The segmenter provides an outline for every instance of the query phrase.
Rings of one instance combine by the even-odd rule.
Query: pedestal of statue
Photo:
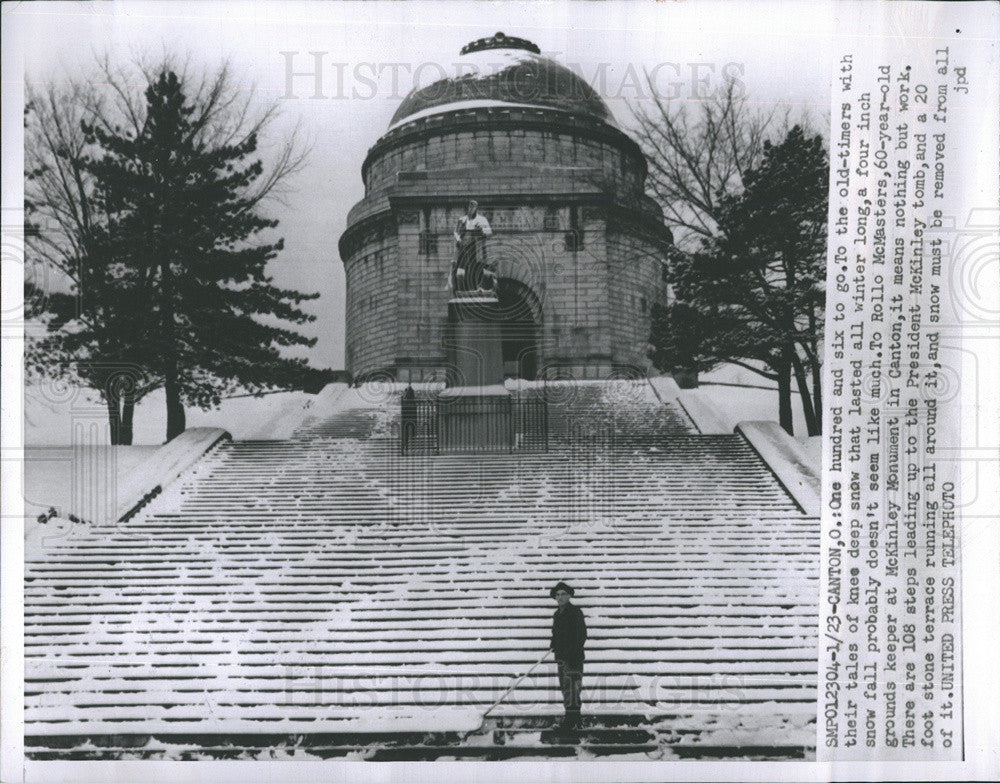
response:
[[[511,448],[513,440],[512,398],[509,391],[504,387],[501,322],[498,299],[491,293],[473,291],[459,294],[449,302],[449,330],[445,341],[449,364],[448,388],[442,391],[437,400],[439,448],[443,451],[497,451]]]
[[[456,296],[449,303],[449,327],[445,347],[449,362],[447,385],[451,387],[464,386],[491,386],[503,383],[503,366],[501,316],[498,300],[495,295],[473,291]]]

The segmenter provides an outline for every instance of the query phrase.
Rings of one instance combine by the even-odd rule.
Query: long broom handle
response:
[[[552,650],[545,651],[541,657],[525,672],[519,676],[507,690],[483,713],[482,720],[480,726],[481,727],[486,718],[520,683],[524,679],[528,676],[548,657]]]

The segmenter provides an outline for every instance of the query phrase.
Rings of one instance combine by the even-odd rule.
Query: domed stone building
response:
[[[448,348],[449,321],[455,319],[449,276],[456,256],[455,228],[470,199],[476,199],[493,232],[485,241],[486,260],[497,276],[496,334],[505,377],[557,377],[602,378],[623,372],[644,374],[649,365],[646,353],[652,307],[668,296],[663,269],[671,238],[659,208],[643,191],[648,165],[638,145],[618,128],[605,102],[580,75],[544,56],[532,42],[499,33],[464,46],[453,75],[413,91],[403,100],[384,135],[370,149],[361,169],[366,195],[351,211],[339,246],[347,281],[346,367],[357,379],[389,376],[404,381],[442,380],[450,363]]]

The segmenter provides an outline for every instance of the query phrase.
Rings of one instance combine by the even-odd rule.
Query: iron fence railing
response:
[[[400,452],[404,455],[449,453],[547,451],[549,446],[548,408],[544,397],[449,395],[445,394],[430,399],[402,398],[401,403]]]

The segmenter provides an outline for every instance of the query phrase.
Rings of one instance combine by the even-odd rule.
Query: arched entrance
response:
[[[532,380],[536,379],[538,364],[538,345],[541,309],[538,299],[528,286],[511,278],[499,278],[497,292],[501,323],[501,334],[504,376],[508,378],[517,378]]]

